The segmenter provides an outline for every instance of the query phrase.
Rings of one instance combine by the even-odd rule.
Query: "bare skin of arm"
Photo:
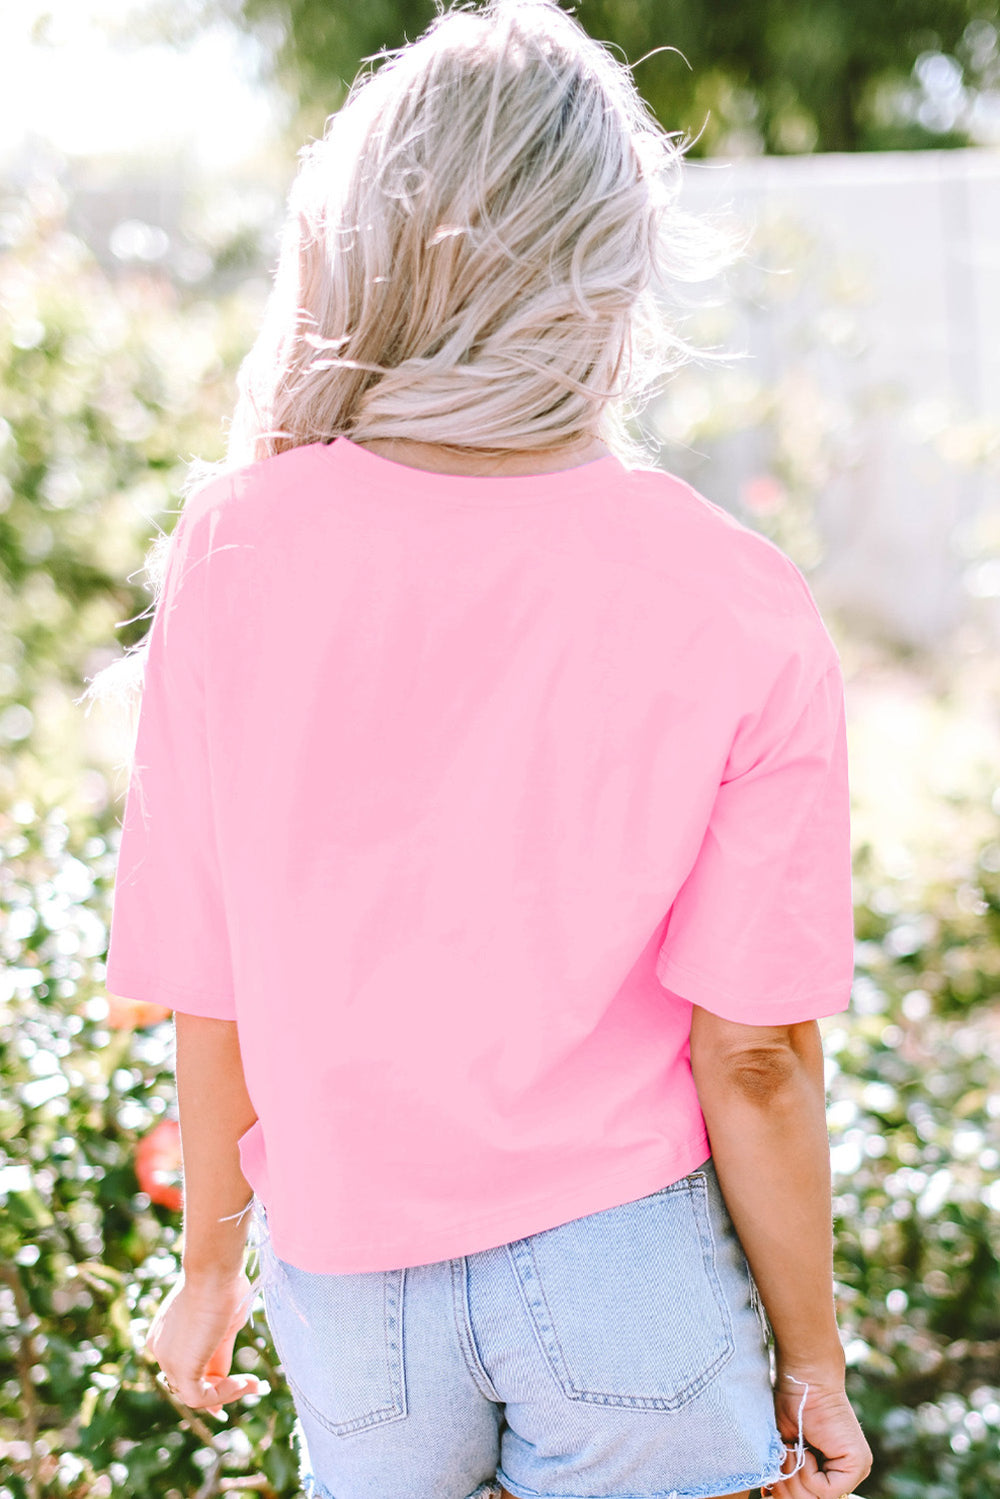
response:
[[[803,1382],[810,1384],[804,1415],[804,1439],[824,1456],[822,1470],[811,1452],[799,1473],[781,1484],[782,1499],[835,1499],[850,1492],[870,1471],[871,1455],[844,1392],[844,1361],[834,1316],[829,1152],[821,1046],[815,1022],[788,1027],[745,1027],[694,1007],[691,1037],[692,1065],[722,1191],[757,1282],[775,1334],[778,1379],[775,1400],[779,1431],[794,1442]],[[243,1265],[248,1220],[237,1217],[251,1199],[251,1189],[240,1169],[237,1140],[257,1117],[246,1087],[235,1023],[176,1013],[177,1086],[183,1159],[185,1207],[182,1272],[154,1319],[145,1345],[185,1404],[219,1413],[223,1405],[259,1388],[253,1375],[230,1376],[235,1337],[246,1319],[249,1284]]]
[[[756,1281],[774,1333],[776,1357],[775,1409],[779,1433],[794,1444],[805,1385],[809,1391],[802,1411],[806,1464],[774,1489],[785,1499],[837,1499],[852,1492],[871,1470],[872,1456],[844,1390],[845,1365],[834,1306],[831,1179],[822,1046],[817,1022],[771,1027],[743,1026],[695,1006],[692,1019],[691,1062],[722,1193]]]
[[[154,1317],[145,1345],[184,1404],[220,1415],[222,1404],[258,1390],[259,1381],[252,1375],[230,1376],[235,1338],[248,1315],[250,1283],[243,1267],[249,1216],[238,1217],[251,1200],[252,1190],[241,1170],[236,1141],[258,1117],[247,1091],[235,1022],[175,1013],[176,1053],[175,1065],[183,1166],[184,1195],[183,1270]]]

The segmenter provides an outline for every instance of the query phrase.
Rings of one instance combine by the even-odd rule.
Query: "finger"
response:
[[[810,1492],[817,1499],[839,1499],[852,1495],[857,1484],[861,1483],[871,1470],[870,1455],[866,1452],[864,1456],[859,1452],[847,1450],[839,1453],[834,1457],[823,1457],[822,1466],[811,1479]]]
[[[241,1376],[230,1376],[214,1381],[214,1387],[224,1402],[238,1399],[247,1394],[255,1394],[259,1392],[261,1381],[255,1375],[243,1375]]]
[[[854,1492],[854,1481],[861,1482],[861,1475],[857,1474],[853,1481],[840,1476],[831,1479],[827,1471],[820,1471],[809,1480],[806,1491],[809,1499],[850,1499]]]
[[[216,1380],[202,1379],[201,1384],[201,1398],[200,1403],[211,1409],[239,1399],[248,1394],[257,1393],[260,1381],[254,1376],[241,1376],[239,1377],[227,1377]]]
[[[209,1386],[206,1381],[194,1380],[177,1375],[169,1376],[162,1370],[156,1377],[159,1384],[175,1400],[191,1409],[207,1409],[210,1402],[217,1405],[217,1397],[213,1387]]]
[[[865,1475],[863,1470],[856,1466],[838,1471],[828,1468],[816,1474],[811,1484],[810,1493],[813,1499],[851,1499],[856,1484],[862,1481]]]
[[[797,1462],[797,1453],[791,1451],[791,1461],[782,1465],[786,1475],[776,1487],[776,1493],[782,1499],[815,1499],[811,1485],[812,1480],[818,1472],[818,1465],[815,1454],[806,1447],[802,1466],[793,1472]]]
[[[797,1443],[786,1439],[786,1452],[781,1467],[782,1474],[786,1480],[809,1473],[818,1468],[818,1463],[814,1454],[810,1448],[804,1446],[801,1463],[799,1456],[799,1449]]]
[[[232,1365],[233,1359],[236,1333],[233,1334],[222,1341],[210,1355],[204,1367],[204,1371],[207,1377],[214,1380],[226,1377]]]
[[[763,1499],[772,1499],[780,1493],[782,1499],[797,1499],[791,1488],[794,1479],[790,1479],[789,1452],[787,1448],[782,1458],[780,1468],[781,1477],[775,1479],[769,1484],[762,1485],[761,1492]],[[792,1454],[792,1465],[794,1465],[794,1454]]]

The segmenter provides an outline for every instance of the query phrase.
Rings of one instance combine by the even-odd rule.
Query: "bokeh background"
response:
[[[691,138],[685,201],[747,226],[748,251],[723,282],[692,290],[686,332],[713,356],[678,373],[640,423],[654,458],[781,545],[806,573],[842,657],[847,690],[853,810],[857,948],[852,1012],[825,1024],[837,1217],[837,1279],[852,1393],[877,1456],[868,1499],[985,1499],[1000,1489],[1000,664],[1000,13],[992,0],[783,0],[581,0],[576,13],[590,32],[615,46],[663,124]],[[188,460],[222,456],[236,368],[258,325],[297,149],[323,127],[364,57],[416,36],[435,12],[424,0],[59,0],[0,10],[0,1079],[0,1497],[296,1495],[290,1403],[261,1314],[240,1333],[236,1364],[271,1379],[271,1392],[233,1407],[225,1424],[186,1416],[157,1385],[140,1348],[158,1299],[177,1271],[180,1191],[168,1015],[107,996],[103,968],[123,793],[127,725],[106,706],[84,711],[84,684],[149,627],[146,551],[175,521]]]

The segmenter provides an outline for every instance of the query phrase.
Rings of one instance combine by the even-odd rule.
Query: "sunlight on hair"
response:
[[[416,41],[366,58],[341,108],[327,120],[323,135],[300,149],[274,281],[257,338],[239,371],[237,401],[222,462],[192,462],[183,489],[187,497],[221,475],[306,443],[410,438],[483,455],[563,449],[597,437],[626,465],[650,461],[628,426],[676,369],[691,357],[717,357],[689,345],[681,331],[682,285],[712,279],[741,253],[745,238],[724,221],[688,214],[678,206],[685,142],[657,122],[635,86],[630,70],[553,0],[491,0],[441,11]],[[159,600],[166,556],[155,548],[146,567]],[[86,694],[102,695],[104,672]]]
[[[734,242],[724,230],[677,208],[683,145],[656,122],[635,88],[630,72],[552,0],[495,0],[480,9],[457,7],[440,14],[416,42],[372,57],[320,138],[301,150],[272,294],[258,338],[239,374],[239,396],[224,467],[256,461],[300,444],[334,439],[414,438],[489,453],[558,447],[598,436],[624,460],[641,460],[626,425],[657,386],[693,352],[664,310],[673,283],[709,278],[733,258]]]

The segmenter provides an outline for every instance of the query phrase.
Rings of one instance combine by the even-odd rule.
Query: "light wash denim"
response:
[[[309,1499],[498,1499],[500,1482],[519,1499],[696,1499],[736,1493],[778,1481],[786,1450],[774,1422],[766,1317],[709,1161],[687,1177],[637,1200],[591,1214],[495,1248],[416,1267],[339,1275],[307,1272],[277,1259],[271,1246],[264,1206],[254,1198],[251,1242],[257,1253],[256,1284],[298,1415],[295,1432],[303,1488]]]

